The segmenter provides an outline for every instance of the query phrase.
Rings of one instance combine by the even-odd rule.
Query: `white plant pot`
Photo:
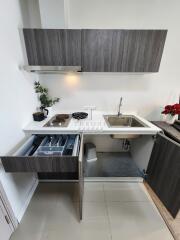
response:
[[[166,123],[171,124],[173,124],[175,121],[176,120],[178,119],[178,115],[176,115],[172,116],[171,114],[167,114],[165,117],[165,119]]]

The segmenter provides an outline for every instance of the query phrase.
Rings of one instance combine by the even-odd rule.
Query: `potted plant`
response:
[[[165,114],[166,118],[166,122],[170,124],[173,124],[176,119],[177,119],[179,114],[180,114],[180,104],[176,103],[178,104],[170,105],[165,106],[164,110],[163,110],[162,114]]]
[[[40,109],[46,116],[48,115],[50,111],[52,106],[56,103],[59,102],[60,98],[51,98],[48,94],[48,89],[42,86],[39,82],[35,82],[34,85],[35,91],[38,95],[39,100],[41,105],[40,104]]]

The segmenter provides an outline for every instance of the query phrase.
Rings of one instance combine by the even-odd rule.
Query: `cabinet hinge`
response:
[[[152,137],[154,141],[155,143],[157,139],[157,135],[153,135]]]
[[[143,177],[146,181],[146,179],[148,175],[145,169],[143,169]]]

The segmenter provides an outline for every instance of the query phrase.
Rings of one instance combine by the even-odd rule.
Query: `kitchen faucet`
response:
[[[123,98],[121,96],[119,103],[118,113],[118,117],[122,115],[121,110],[122,102]]]

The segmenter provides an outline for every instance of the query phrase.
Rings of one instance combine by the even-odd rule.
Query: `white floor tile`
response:
[[[58,200],[65,201],[70,201],[77,202],[79,201],[78,190],[78,183],[60,183],[59,186],[57,194],[58,194]]]
[[[138,183],[104,183],[105,199],[108,202],[119,202],[144,201],[149,201],[149,200],[146,195],[140,187]]]
[[[120,240],[118,239],[129,240],[131,239],[136,240],[173,240],[173,238],[164,222],[153,206],[150,202],[127,202],[129,203],[121,202],[114,202],[112,203],[107,203],[108,207],[108,211],[112,236],[112,240]]]
[[[68,210],[65,205],[59,204],[59,207],[56,212],[53,213],[53,217],[52,214],[47,222],[46,229],[43,234],[42,239],[51,240],[61,239],[70,240],[72,239],[77,240],[91,240],[89,239],[110,240],[111,238],[110,229],[108,220],[107,211],[105,203],[98,203],[93,202],[93,203],[84,203],[83,219],[80,223],[77,218],[72,215],[77,216],[76,214],[74,215],[74,210],[77,209],[77,206],[69,206]],[[68,211],[69,208],[69,213]]]
[[[107,208],[105,203],[103,202],[93,202],[89,203],[84,203],[83,210],[83,219],[81,223],[82,239],[89,239],[87,240],[94,239],[107,239],[109,240],[111,237],[110,227],[109,224],[107,212]],[[88,238],[84,236],[88,235]]]
[[[35,194],[21,223],[16,232],[12,235],[11,240],[69,240],[141,240],[172,240],[172,237],[164,222],[155,208],[148,199],[142,188],[136,183],[85,183],[85,188],[83,210],[83,220],[79,222],[79,204],[77,194],[77,184],[61,184],[41,184]]]
[[[72,225],[72,226],[80,224],[79,223],[79,214],[78,210],[79,208],[78,203],[74,202],[66,201],[68,202],[63,201],[62,202],[58,202],[58,203],[55,209],[49,213],[47,219],[46,223],[46,227],[48,230],[51,229],[57,229],[62,226],[64,227],[68,227]]]
[[[107,213],[106,203],[102,202],[101,203],[95,202],[92,202],[88,203],[84,203],[83,206],[83,218],[82,223],[87,222],[96,221],[104,222],[108,222],[107,217],[108,216]]]
[[[105,200],[104,196],[103,183],[99,183],[91,182],[93,183],[88,182],[86,184],[85,182],[84,189],[84,202],[104,202]]]
[[[103,231],[105,230],[97,227],[92,229],[91,228],[83,229],[76,229],[76,231],[72,233],[72,231],[70,230],[66,232],[67,231],[62,230],[58,232],[59,231],[54,231],[52,230],[44,233],[44,234],[40,240],[111,240],[111,237],[105,232]]]

